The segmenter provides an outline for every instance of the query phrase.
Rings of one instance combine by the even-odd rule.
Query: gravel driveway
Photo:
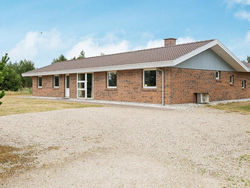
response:
[[[249,141],[250,135],[250,116],[227,112],[206,108],[193,108],[186,110],[168,110],[130,107],[110,106],[112,107],[87,108],[15,115],[0,117],[0,144],[33,150],[29,153],[36,159],[26,169],[2,181],[0,186],[13,188],[42,187],[46,188],[51,187],[153,187],[242,187],[250,185]]]

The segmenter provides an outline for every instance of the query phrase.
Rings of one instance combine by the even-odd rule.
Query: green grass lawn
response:
[[[246,102],[236,102],[224,104],[212,105],[207,105],[210,107],[216,109],[225,110],[229,112],[239,112],[245,114],[250,114],[250,101]]]
[[[20,91],[18,92],[6,92],[6,95],[0,100],[4,103],[0,106],[0,116],[4,116],[12,114],[19,114],[24,113],[39,112],[57,110],[65,109],[70,108],[76,108],[95,107],[99,107],[102,105],[87,104],[74,102],[58,101],[41,99],[27,98],[23,98],[20,96],[27,96],[31,95],[29,91]]]

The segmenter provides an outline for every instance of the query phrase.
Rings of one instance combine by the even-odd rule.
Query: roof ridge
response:
[[[56,62],[59,63],[64,63],[72,61],[78,61],[75,63],[77,63],[84,59],[89,59],[102,57],[107,56],[105,57],[110,56],[124,54],[137,52],[146,51],[154,50],[164,48],[169,48],[178,47],[180,46],[193,44],[198,43],[206,42],[215,40],[217,39],[212,39],[208,40],[205,40],[192,42],[179,44],[175,45],[173,45],[165,47],[166,46],[160,47],[145,49],[143,49],[131,51],[116,53],[104,55],[95,56],[89,57],[78,59],[73,59],[64,61]]]

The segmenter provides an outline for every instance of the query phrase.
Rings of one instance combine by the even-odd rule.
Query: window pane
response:
[[[82,83],[78,83],[78,88],[80,89],[84,89],[85,87],[84,88],[85,84],[84,82]]]
[[[78,74],[78,81],[85,81],[85,74]]]
[[[69,88],[69,78],[70,80],[69,76],[66,76],[66,88]]]
[[[144,86],[147,87],[155,87],[156,85],[156,70],[151,70],[149,71],[144,71],[144,83],[145,81]]]
[[[117,77],[116,72],[109,72],[108,75],[108,86],[111,87],[116,87],[117,85]]]
[[[85,90],[78,90],[78,97],[85,98]]]
[[[39,79],[38,82],[38,86],[41,87],[42,87],[42,77],[37,78]]]
[[[54,79],[54,85],[55,87],[59,87],[59,76],[55,76]]]
[[[87,74],[87,98],[91,98],[92,96],[92,74]]]

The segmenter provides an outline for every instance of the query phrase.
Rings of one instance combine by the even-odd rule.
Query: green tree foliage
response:
[[[247,62],[250,63],[250,56],[247,57]]]
[[[5,70],[5,67],[7,63],[9,60],[8,54],[7,53],[1,58],[0,65],[0,86],[3,82],[6,74]],[[0,89],[1,90],[2,90],[0,93],[0,99],[3,98],[4,94],[4,90],[2,89]],[[0,102],[0,106],[2,104],[1,100]]]
[[[28,87],[28,88],[32,87],[32,78],[30,77],[22,77],[22,73],[24,73],[35,69],[34,64],[32,61],[24,60],[22,60],[18,63],[16,63],[12,64],[12,67],[15,71],[17,73],[20,75],[22,84],[21,85],[23,88]]]
[[[85,52],[82,50],[80,53],[80,54],[77,59],[85,58]]]
[[[66,57],[62,54],[63,55],[61,55],[57,58],[53,59],[53,60],[51,64],[53,64],[59,62],[67,61]]]
[[[11,63],[8,63],[5,67],[4,69],[5,73],[4,79],[0,87],[2,91],[3,90],[18,91],[22,86],[22,82],[20,74],[18,74],[15,70],[15,65]]]

